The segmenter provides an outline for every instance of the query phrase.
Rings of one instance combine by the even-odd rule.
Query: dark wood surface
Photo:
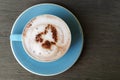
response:
[[[0,0],[0,80],[120,80],[120,0]],[[49,77],[38,76],[30,73],[24,69],[18,64],[13,55],[10,47],[9,38],[10,33],[12,26],[14,22],[18,16],[22,12],[29,7],[34,5],[36,4],[43,3],[46,2],[50,2],[59,4],[67,8],[73,12],[76,15],[80,22],[84,31],[84,37],[85,39],[84,44],[84,48],[82,52],[82,54],[74,66],[65,72],[61,74],[55,76]]]

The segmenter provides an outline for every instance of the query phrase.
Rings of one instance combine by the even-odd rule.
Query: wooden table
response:
[[[120,80],[120,0],[0,0],[0,80]],[[84,31],[84,37],[85,39],[84,44],[84,48],[82,52],[82,54],[74,66],[65,72],[61,74],[55,76],[49,77],[38,76],[30,73],[24,69],[18,64],[13,55],[10,46],[9,37],[11,29],[13,24],[16,19],[20,14],[22,12],[29,7],[30,7],[36,4],[43,3],[45,2],[51,2],[59,4],[67,8],[73,12],[76,15],[80,22]]]

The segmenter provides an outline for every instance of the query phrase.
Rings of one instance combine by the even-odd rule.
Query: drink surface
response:
[[[52,15],[46,14],[44,15],[38,16],[29,21],[25,28],[23,32],[23,37],[22,35],[23,40],[23,44],[26,51],[31,57],[39,61],[47,62],[56,60],[61,57],[66,53],[69,48],[71,41],[71,33],[67,25],[63,20],[58,17]]]

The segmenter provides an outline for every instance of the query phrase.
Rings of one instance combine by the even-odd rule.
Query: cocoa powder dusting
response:
[[[43,42],[43,39],[41,37],[39,41],[42,42]]]
[[[35,42],[39,42],[39,37],[37,35],[35,40],[37,41]]]
[[[57,41],[57,31],[55,27],[51,25],[52,34],[52,38],[53,38],[56,43]]]
[[[51,44],[55,45],[56,43],[55,42],[51,42]]]
[[[29,23],[26,25],[26,28],[30,28],[32,25],[33,24]]]
[[[43,48],[50,49],[51,48],[51,44],[47,39],[42,45]]]
[[[48,25],[45,29],[45,30],[50,29],[51,29],[52,35],[52,37],[56,43],[57,41],[57,31],[55,27],[53,25],[49,24]]]
[[[35,38],[36,42],[41,42],[42,44],[42,47],[46,49],[50,49],[52,45],[55,45],[57,41],[57,31],[55,27],[53,25],[49,24],[45,27],[45,28],[44,32],[42,32],[38,34],[37,34]],[[46,35],[47,34],[49,29],[50,29],[52,33],[52,37],[54,40],[54,42],[48,41],[47,39],[44,43],[43,40],[44,41],[42,38],[42,35]],[[42,43],[42,42],[43,42],[43,43]]]
[[[56,44],[54,43],[56,42],[51,42],[47,40],[42,44],[42,47],[47,49],[51,49],[51,46]]]
[[[23,36],[26,36],[27,28],[29,28],[33,25],[29,22],[26,26],[23,33]]]
[[[35,38],[36,42],[43,42],[43,38],[42,40],[41,35],[44,33],[42,32],[38,34],[37,34]]]
[[[24,30],[23,35],[24,36],[26,36],[26,30]]]
[[[46,30],[45,29],[44,34],[47,34],[49,32]]]

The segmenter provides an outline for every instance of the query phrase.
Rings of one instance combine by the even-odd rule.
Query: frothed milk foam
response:
[[[23,44],[26,51],[31,57],[39,61],[48,62],[48,61],[52,61],[56,60],[64,55],[67,51],[70,45],[71,41],[71,33],[66,23],[61,19],[55,16],[47,14],[39,16],[38,16],[30,21],[26,26],[23,32],[23,37],[22,35],[23,40]]]

